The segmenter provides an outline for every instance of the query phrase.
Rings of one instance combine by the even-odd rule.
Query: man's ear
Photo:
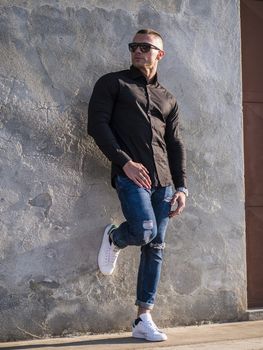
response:
[[[161,60],[165,55],[165,51],[161,50],[159,50],[159,51],[156,58],[157,60]]]

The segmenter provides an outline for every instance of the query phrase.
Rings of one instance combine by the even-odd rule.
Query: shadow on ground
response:
[[[136,339],[132,337],[119,337],[117,338],[108,338],[92,340],[74,341],[69,342],[53,343],[51,342],[47,344],[39,343],[21,345],[14,345],[8,346],[8,342],[6,345],[5,349],[12,349],[17,350],[22,349],[20,350],[37,349],[51,347],[57,348],[75,346],[75,347],[80,346],[101,345],[106,344],[104,345],[131,344],[149,343],[149,342],[142,339]]]

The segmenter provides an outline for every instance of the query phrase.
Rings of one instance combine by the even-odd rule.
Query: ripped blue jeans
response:
[[[141,254],[137,282],[137,299],[135,304],[144,308],[149,309],[153,308],[158,285],[160,278],[163,255],[165,234],[169,220],[168,216],[171,208],[170,200],[173,194],[172,186],[162,187],[155,187],[150,190],[138,187],[133,181],[126,177],[118,175],[115,180],[116,188],[121,204],[123,213],[126,219],[112,234],[112,240],[118,247],[123,248],[129,245],[141,246]]]

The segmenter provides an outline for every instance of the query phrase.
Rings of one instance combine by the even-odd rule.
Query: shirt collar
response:
[[[140,70],[132,65],[130,68],[131,76],[134,79],[140,78],[144,78],[146,82],[146,78],[145,77]],[[152,80],[150,84],[152,85],[156,85],[158,82],[158,78],[157,73],[156,73]]]

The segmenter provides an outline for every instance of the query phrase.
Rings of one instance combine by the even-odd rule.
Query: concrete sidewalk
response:
[[[139,350],[143,349],[182,350],[263,350],[263,321],[249,321],[236,323],[220,324],[171,328],[166,329],[168,340],[164,342],[154,343],[132,338],[130,333],[92,335],[68,338],[50,339],[28,341],[7,343],[0,343],[0,349],[19,350],[82,350],[86,349],[93,350]]]

